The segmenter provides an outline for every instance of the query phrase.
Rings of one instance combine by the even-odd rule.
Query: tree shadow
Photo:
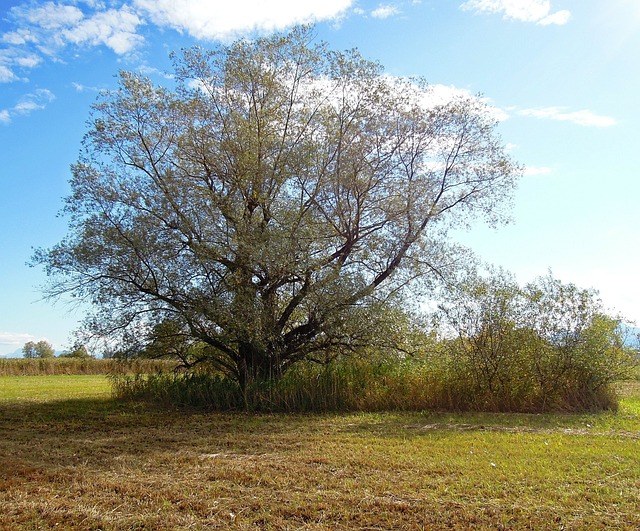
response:
[[[169,409],[147,403],[95,398],[84,398],[45,402],[0,402],[0,477],[11,473],[11,464],[21,463],[26,467],[49,468],[73,467],[82,464],[94,470],[106,470],[129,458],[151,460],[158,456],[182,455],[191,457],[219,452],[256,455],[278,452],[285,454],[293,447],[313,451],[312,445],[318,445],[325,435],[340,436],[357,436],[387,439],[431,437],[442,438],[456,438],[461,431],[543,432],[563,430],[567,432],[586,429],[598,423],[599,415],[556,415],[419,412],[291,414],[273,413],[216,412],[184,409]]]

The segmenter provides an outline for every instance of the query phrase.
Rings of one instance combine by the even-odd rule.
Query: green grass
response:
[[[111,383],[105,375],[57,375],[55,376],[0,376],[0,402],[6,401],[33,402],[43,402],[55,400],[64,400],[80,398],[102,398],[111,396]]]
[[[0,529],[308,529],[640,529],[640,383],[620,385],[621,400],[618,411],[595,414],[565,415],[415,413],[283,414],[236,414],[158,409],[142,403],[113,401],[98,381],[71,379],[62,388],[43,377],[41,393],[34,379],[29,401],[10,390],[20,386],[0,379]],[[78,393],[74,399],[65,399],[64,388]]]

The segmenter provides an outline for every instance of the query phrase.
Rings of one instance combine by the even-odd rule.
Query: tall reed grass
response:
[[[161,360],[132,360],[128,361],[112,359],[103,359],[87,358],[83,359],[71,358],[50,358],[42,359],[12,358],[4,359],[0,358],[0,376],[30,376],[53,375],[97,375],[120,374],[154,374],[164,371],[171,370],[176,366],[176,362]]]
[[[290,370],[281,379],[252,385],[243,392],[237,383],[221,375],[206,372],[117,375],[113,377],[114,395],[121,399],[148,400],[171,406],[201,408],[216,410],[240,410],[280,412],[296,412],[424,410],[517,412],[614,410],[617,406],[616,396],[608,385],[593,392],[569,381],[563,392],[546,397],[541,389],[531,386],[506,393],[490,393],[477,387],[471,375],[446,363],[436,363],[425,360],[399,360],[376,362],[353,359],[347,359],[324,366],[308,363],[301,363]]]

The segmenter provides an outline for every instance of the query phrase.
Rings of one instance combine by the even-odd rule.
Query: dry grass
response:
[[[176,366],[176,362],[161,360],[133,360],[129,361],[113,359],[104,359],[88,358],[84,359],[64,358],[47,358],[43,359],[11,358],[6,359],[0,358],[0,376],[88,375],[156,373],[160,371],[170,371]]]
[[[415,529],[636,529],[640,527],[640,385],[629,384],[619,412],[589,415],[517,415],[410,413],[323,415],[247,415],[155,410],[141,404],[116,402],[102,398],[76,400],[0,401],[0,529]]]

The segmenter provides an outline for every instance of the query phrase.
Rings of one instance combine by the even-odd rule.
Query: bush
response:
[[[502,271],[494,271],[489,278],[471,277],[459,286],[447,293],[440,308],[439,319],[449,333],[451,339],[445,340],[448,386],[453,394],[461,395],[456,402],[463,408],[496,411],[565,411],[613,409],[617,405],[609,385],[620,379],[631,377],[637,361],[631,349],[625,346],[621,329],[622,321],[604,314],[596,293],[592,290],[582,290],[571,284],[564,284],[548,275],[520,289],[512,277]]]

